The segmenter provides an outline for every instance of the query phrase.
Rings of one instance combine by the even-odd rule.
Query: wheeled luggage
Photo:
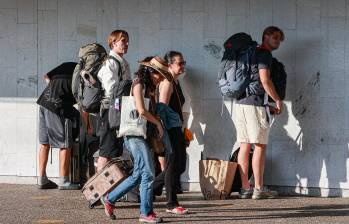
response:
[[[89,208],[93,208],[102,196],[111,191],[125,179],[128,177],[131,172],[132,168],[132,163],[130,160],[114,159],[107,163],[107,164],[103,169],[99,171],[93,176],[88,180],[82,189],[82,192],[86,198],[89,204]]]

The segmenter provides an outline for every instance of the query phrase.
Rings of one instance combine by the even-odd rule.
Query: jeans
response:
[[[153,210],[153,190],[154,170],[154,166],[150,150],[145,139],[142,137],[134,137],[129,136],[124,138],[124,143],[126,148],[131,154],[134,160],[134,166],[132,175],[126,179],[112,191],[109,193],[108,198],[109,202],[114,203],[128,192],[139,184],[140,184],[140,210],[141,214],[145,215],[149,215]]]

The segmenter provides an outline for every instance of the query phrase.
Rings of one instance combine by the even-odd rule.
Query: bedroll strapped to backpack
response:
[[[75,98],[83,110],[89,113],[96,113],[99,111],[101,102],[103,95],[103,91],[102,86],[100,82],[97,77],[98,71],[99,71],[108,55],[105,49],[102,45],[95,43],[91,43],[84,46],[79,49],[79,62],[75,69],[73,74],[72,85],[72,91]]]
[[[225,51],[221,62],[220,69],[218,76],[218,84],[221,92],[223,96],[231,98],[239,98],[245,93],[250,94],[254,94],[248,92],[247,89],[251,80],[251,76],[252,64],[254,64],[256,59],[255,55],[256,53],[257,43],[252,40],[251,36],[245,33],[237,33],[230,37],[224,44]]]

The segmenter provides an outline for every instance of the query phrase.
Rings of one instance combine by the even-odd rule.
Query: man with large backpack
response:
[[[258,199],[275,198],[277,193],[271,191],[265,187],[263,182],[265,162],[266,149],[268,141],[271,119],[269,115],[272,113],[279,114],[282,112],[283,104],[275,88],[270,76],[272,61],[272,51],[278,49],[279,45],[284,39],[284,33],[279,27],[270,26],[265,29],[262,36],[262,43],[259,47],[248,34],[242,33],[237,34],[228,39],[225,45],[226,50],[223,57],[221,68],[219,75],[219,84],[222,94],[228,101],[233,102],[233,119],[235,125],[237,136],[237,140],[240,144],[240,151],[238,155],[238,160],[242,183],[240,198],[249,198]],[[249,154],[253,143],[254,149],[252,165],[255,184],[254,189],[251,187],[248,178]],[[268,106],[268,95],[275,103],[275,107]]]
[[[103,94],[101,109],[97,119],[98,121],[98,127],[97,131],[100,139],[100,143],[99,147],[100,151],[97,166],[97,170],[102,169],[110,159],[122,155],[122,139],[116,137],[116,129],[111,128],[109,121],[109,105],[116,107],[120,107],[121,103],[117,98],[112,104],[111,101],[112,95],[115,91],[114,87],[118,86],[121,80],[130,80],[131,76],[129,64],[123,56],[128,51],[129,37],[127,32],[123,30],[115,30],[108,36],[108,44],[111,50],[107,59],[101,68],[98,73],[98,79],[100,82],[104,91]]]

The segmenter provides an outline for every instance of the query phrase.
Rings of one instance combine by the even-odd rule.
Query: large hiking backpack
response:
[[[102,45],[95,43],[91,43],[84,46],[79,49],[79,62],[75,69],[73,74],[72,87],[72,91],[75,98],[83,110],[89,113],[96,113],[99,111],[101,102],[103,95],[103,91],[102,86],[100,82],[97,77],[98,72],[102,66],[105,60],[108,55],[105,49]]]
[[[223,96],[233,98],[240,98],[244,93],[253,94],[248,92],[247,89],[251,80],[251,75],[252,65],[255,64],[255,58],[257,43],[252,40],[251,36],[245,33],[237,33],[230,37],[224,44],[225,51],[221,62],[220,69],[218,76],[218,82],[220,90]]]
[[[286,95],[286,90],[287,74],[285,70],[285,66],[275,58],[272,59],[271,74],[271,79],[274,85],[276,91],[281,100],[284,100]],[[274,102],[270,96],[269,98],[269,102]]]

